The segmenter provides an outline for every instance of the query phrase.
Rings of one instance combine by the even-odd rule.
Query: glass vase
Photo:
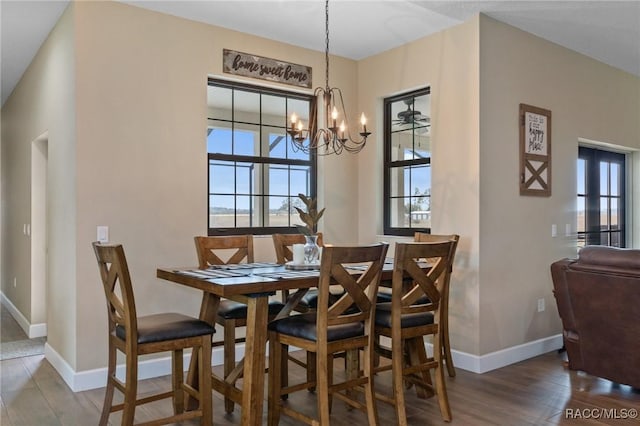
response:
[[[311,235],[309,236],[305,236],[306,241],[304,247],[304,259],[305,263],[310,264],[315,264],[319,263],[319,254],[320,252],[318,244],[317,246],[317,241],[318,235]]]

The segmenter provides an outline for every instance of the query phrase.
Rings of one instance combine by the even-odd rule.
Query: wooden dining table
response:
[[[264,399],[264,392],[268,313],[268,299],[279,291],[285,290],[294,291],[282,311],[278,314],[277,318],[288,316],[307,291],[318,284],[319,270],[313,269],[288,269],[287,265],[280,265],[272,263],[253,263],[247,264],[220,265],[203,270],[196,267],[158,268],[156,277],[200,290],[203,294],[199,318],[210,324],[214,325],[220,299],[225,298],[247,304],[247,320],[244,358],[226,380],[212,373],[212,388],[241,405],[241,425],[261,425]],[[197,389],[197,355],[192,355],[187,381]],[[391,259],[384,264],[382,280],[391,280],[393,264]],[[236,388],[235,383],[239,376],[243,377],[242,390]],[[354,265],[352,269],[354,274],[358,274],[358,266]]]

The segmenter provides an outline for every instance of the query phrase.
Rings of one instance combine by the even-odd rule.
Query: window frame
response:
[[[604,150],[588,146],[579,146],[578,159],[585,161],[585,193],[576,192],[578,201],[581,196],[585,198],[585,231],[577,230],[577,241],[578,247],[585,245],[602,245],[602,235],[607,234],[608,246],[611,246],[611,233],[619,233],[620,240],[618,247],[626,248],[626,154],[618,152]],[[600,165],[602,161],[616,164],[620,166],[619,196],[610,195],[611,182],[608,178],[609,194],[600,194]],[[620,205],[618,209],[618,230],[609,229],[602,230],[600,222],[601,216],[600,202],[603,197],[609,199],[616,198],[620,200]],[[608,212],[610,209],[610,203],[608,203]],[[608,223],[612,222],[609,217]]]
[[[384,235],[405,236],[409,236],[413,237],[415,232],[431,233],[431,227],[397,227],[391,226],[391,173],[394,168],[407,167],[419,165],[426,165],[431,168],[431,156],[422,159],[402,160],[392,161],[392,103],[412,97],[417,97],[431,94],[430,85],[419,89],[388,97],[383,99],[384,123],[384,152],[383,179],[384,183],[383,194],[383,229]]]
[[[290,226],[220,227],[211,227],[210,218],[210,198],[212,194],[211,181],[211,161],[218,161],[241,163],[279,165],[287,167],[292,166],[302,166],[309,167],[309,197],[317,197],[317,154],[311,151],[308,160],[272,157],[263,156],[261,152],[255,156],[248,155],[213,153],[207,152],[206,166],[207,170],[207,228],[209,236],[253,234],[251,235],[268,235],[276,233],[291,234],[299,232],[294,225]],[[316,101],[314,97],[310,95],[262,86],[230,81],[209,77],[207,81],[207,87],[214,86],[266,95],[282,97],[286,99],[294,99],[308,101],[310,111]],[[207,129],[209,129],[209,120],[225,121],[230,122],[232,130],[234,123],[245,123],[240,120],[235,120],[233,116],[229,120],[209,117],[207,112]],[[290,137],[286,132],[287,121],[290,111],[285,111],[285,120],[282,127],[288,145],[290,142]],[[259,119],[260,133],[262,136],[262,103],[260,103]],[[267,198],[271,196],[263,185],[262,197]],[[237,223],[237,211],[234,207],[234,222]],[[258,217],[264,222],[264,212],[260,212]],[[277,127],[269,123],[268,127]],[[296,194],[289,194],[293,199]],[[232,196],[237,196],[237,190]]]

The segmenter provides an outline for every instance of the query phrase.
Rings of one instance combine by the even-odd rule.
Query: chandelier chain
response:
[[[327,91],[329,88],[329,0],[326,0],[325,5],[325,84]]]

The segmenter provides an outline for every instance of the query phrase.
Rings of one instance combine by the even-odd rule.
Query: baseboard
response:
[[[563,346],[562,334],[556,335],[479,356],[453,350],[452,357],[456,368],[480,374],[556,350]],[[104,387],[106,383],[107,367],[90,370],[75,372],[63,358],[52,348],[46,343],[45,348],[45,357],[58,372],[72,391],[76,392]],[[171,360],[168,356],[139,362],[139,379],[142,380],[171,374]],[[212,366],[222,365],[224,360],[223,347],[215,347],[212,352]],[[241,359],[244,355],[244,344],[236,345],[236,359]],[[124,374],[124,365],[117,366],[117,375],[122,378]],[[191,358],[190,354],[184,354],[184,366],[188,365]],[[432,354],[432,347],[431,343],[426,343],[427,351]],[[297,349],[290,347],[290,352]]]
[[[43,337],[47,335],[47,327],[46,323],[35,324],[31,324],[27,319],[11,301],[11,300],[7,298],[3,292],[0,292],[0,301],[7,309],[25,333],[30,339],[32,338]]]
[[[453,365],[457,368],[475,373],[480,374],[547,353],[551,351],[560,349],[563,345],[562,335],[559,334],[526,343],[479,356],[459,351],[452,350]],[[432,343],[426,343],[427,350],[432,354]]]
[[[67,363],[65,359],[48,344],[45,344],[45,357],[61,376],[66,384],[74,392],[78,392],[102,387],[106,386],[107,371],[107,367],[77,372]],[[163,376],[171,374],[171,356],[160,357],[139,362],[138,375],[139,380]],[[222,365],[224,358],[223,347],[215,347],[212,352],[212,365]],[[124,379],[125,369],[124,364],[118,364],[116,373],[119,378]],[[237,359],[241,359],[244,355],[244,345],[238,345],[236,348],[236,355]],[[191,353],[185,353],[183,358],[185,367],[189,365],[191,357]]]

